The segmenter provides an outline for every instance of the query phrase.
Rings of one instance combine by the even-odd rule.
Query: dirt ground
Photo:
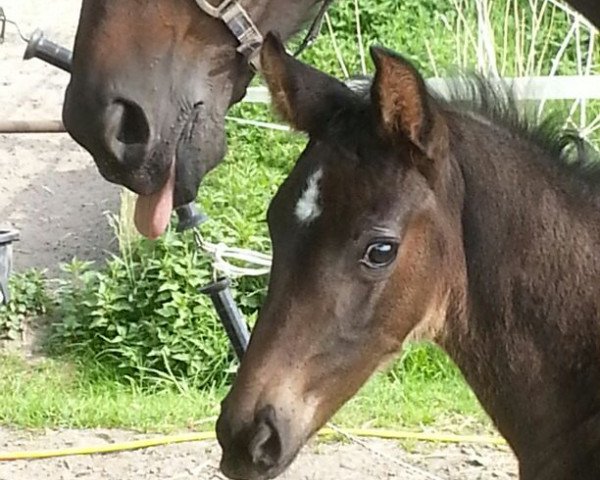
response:
[[[102,180],[89,156],[66,135],[0,135],[0,228],[8,226],[20,230],[21,240],[15,247],[14,260],[17,270],[29,267],[48,268],[51,274],[57,273],[57,264],[75,257],[87,260],[100,260],[114,248],[112,233],[104,213],[117,210],[119,189]],[[333,444],[310,444],[283,478],[287,480],[312,480],[455,479],[467,480],[516,478],[516,461],[507,449],[465,445],[414,445],[409,451],[396,442],[368,441],[366,446],[355,443]],[[219,448],[214,442],[181,444],[103,456],[69,457],[49,460],[0,463],[0,480],[71,479],[196,479],[207,480],[224,478],[218,472]],[[0,46],[0,118],[18,120],[60,119],[62,95],[69,78],[66,74],[37,60],[21,61],[25,44],[19,40],[13,27],[8,25],[6,42]],[[54,0],[50,9],[46,0],[0,0],[8,18],[17,21],[27,36],[36,27],[43,28],[48,37],[66,46],[72,46],[80,0]],[[49,431],[42,434],[0,428],[0,452],[9,452],[119,442],[143,437],[133,432],[100,430],[77,430]],[[430,476],[413,473],[402,462],[425,469]]]
[[[87,260],[100,260],[114,247],[112,232],[105,217],[105,212],[117,210],[119,189],[102,180],[89,155],[65,134],[49,134],[41,135],[24,134],[20,135],[0,135],[0,228],[12,227],[20,230],[21,240],[15,245],[14,262],[17,270],[31,267],[48,268],[51,274],[57,273],[57,264],[76,257]],[[5,43],[0,45],[0,120],[60,120],[64,90],[68,81],[67,74],[36,59],[22,61],[25,43],[19,39],[13,26],[8,24]],[[36,28],[42,28],[49,38],[65,46],[72,48],[80,1],[68,0],[54,0],[50,9],[47,1],[39,0],[0,0],[8,18],[18,22],[26,37]]]
[[[393,441],[368,441],[368,447],[354,443],[344,444],[330,444],[314,442],[307,446],[288,472],[280,478],[284,480],[386,480],[391,479],[414,480],[482,480],[494,479],[505,480],[517,478],[514,459],[507,449],[476,446],[415,444],[409,451]],[[0,480],[19,480],[52,479],[61,480],[84,479],[94,480],[185,479],[214,480],[224,479],[218,469],[220,450],[214,441],[172,445],[108,455],[66,457],[48,460],[0,463]],[[72,447],[105,444],[145,438],[145,436],[130,432],[110,430],[68,430],[38,434],[0,429],[0,452]]]

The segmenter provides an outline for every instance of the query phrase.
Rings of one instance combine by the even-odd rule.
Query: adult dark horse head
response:
[[[522,480],[597,480],[600,476],[600,297],[597,279],[600,274],[600,167],[591,167],[584,148],[567,150],[579,158],[560,158],[565,146],[557,128],[547,122],[536,128],[524,123],[506,91],[480,80],[465,83],[466,91],[449,102],[430,95],[420,74],[404,58],[383,49],[372,50],[377,71],[370,91],[359,96],[340,82],[291,58],[271,35],[262,50],[262,67],[277,109],[291,125],[309,134],[309,144],[270,204],[268,220],[273,247],[273,261],[268,294],[232,388],[222,406],[216,432],[223,449],[222,470],[229,478],[252,480],[274,478],[288,466],[301,447],[368,378],[381,365],[400,349],[407,336],[423,329],[451,355],[519,459]]]
[[[136,216],[137,227],[150,238],[160,235],[167,225],[173,205],[178,206],[194,200],[202,177],[223,158],[225,150],[224,119],[227,109],[242,98],[252,75],[247,59],[237,51],[238,41],[222,20],[208,15],[192,0],[83,0],[73,59],[72,76],[66,94],[63,117],[67,129],[74,139],[91,152],[102,175],[109,181],[124,185],[140,195]],[[277,30],[283,38],[289,37],[306,21],[319,0],[240,0],[242,5],[260,31]]]

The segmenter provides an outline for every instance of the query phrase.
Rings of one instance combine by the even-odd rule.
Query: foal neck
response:
[[[519,458],[522,480],[600,479],[600,455],[596,455],[600,446],[600,298],[598,284],[600,276],[600,217],[597,194],[577,192],[569,178],[562,177],[561,172],[539,156],[546,155],[542,149],[504,129],[475,119],[461,116],[451,120],[452,151],[465,188],[461,223],[466,273],[464,289],[465,304],[455,318],[449,318],[444,346],[457,363],[484,407]]]

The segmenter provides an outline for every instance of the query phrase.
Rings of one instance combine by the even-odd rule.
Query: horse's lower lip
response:
[[[135,193],[141,195],[150,195],[156,188],[148,182],[143,180],[135,179],[135,174],[128,174],[114,171],[108,168],[104,168],[100,166],[105,163],[97,161],[98,169],[103,178],[109,182],[114,184],[123,186]]]
[[[201,162],[199,155],[201,150],[194,140],[197,126],[202,121],[201,112],[204,106],[202,102],[197,102],[192,110],[187,113],[183,122],[181,122],[180,131],[176,143],[174,155],[175,161],[177,166],[176,171],[174,197],[174,207],[180,206],[194,200],[194,198],[184,198],[186,195],[186,187],[181,183],[186,181],[195,180],[190,178],[183,178],[181,172],[189,172],[192,170],[188,166],[192,162]]]
[[[127,169],[126,166],[116,166],[114,159],[99,158],[95,157],[94,160],[98,170],[104,179],[111,183],[123,186],[135,193],[139,195],[150,195],[160,190],[163,186],[168,176],[174,154],[167,152],[156,153],[154,156],[145,157],[139,168],[131,169]],[[167,155],[171,160],[166,162],[167,168],[163,174],[150,175],[145,166],[160,163],[164,160]]]
[[[268,480],[273,479],[285,472],[295,459],[299,451],[299,450],[292,455],[288,456],[276,466],[263,473],[254,473],[248,476],[247,472],[243,472],[238,468],[230,468],[227,456],[224,454],[220,463],[220,470],[226,477],[232,480]]]

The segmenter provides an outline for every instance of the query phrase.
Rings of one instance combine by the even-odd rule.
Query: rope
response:
[[[103,445],[34,451],[0,453],[0,461],[29,460],[45,459],[69,456],[113,453],[180,443],[216,440],[216,435],[214,431],[165,436],[156,438]],[[318,437],[335,437],[340,435],[348,437],[371,438],[376,438],[388,440],[410,440],[441,443],[469,443],[493,445],[507,445],[502,438],[490,436],[441,434],[431,433],[372,429],[342,429],[335,428],[324,428],[318,432]]]
[[[18,35],[25,43],[29,42],[29,38],[25,37],[22,32],[17,22],[14,21],[7,18],[2,8],[0,6],[0,44],[4,43],[5,37],[5,24],[9,24],[15,27]]]
[[[195,239],[197,247],[205,252],[213,258],[213,269],[222,273],[228,277],[253,276],[262,276],[270,273],[271,261],[271,256],[263,253],[248,249],[227,246],[225,243],[212,243],[207,241],[195,230]],[[239,266],[230,262],[229,260],[234,260],[238,262],[242,262],[245,266]]]

